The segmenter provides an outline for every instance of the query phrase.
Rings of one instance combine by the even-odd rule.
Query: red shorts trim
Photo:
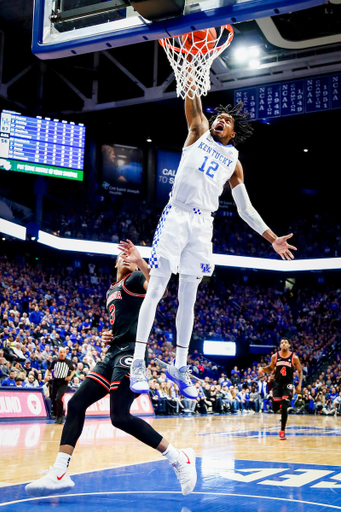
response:
[[[96,376],[101,378],[102,379],[110,385],[110,382],[101,375],[96,373],[96,372],[91,371],[88,375],[96,375]]]
[[[110,390],[109,386],[107,386],[101,381],[92,375],[87,375],[88,376],[85,378],[90,378],[98,382],[99,383],[108,391]]]

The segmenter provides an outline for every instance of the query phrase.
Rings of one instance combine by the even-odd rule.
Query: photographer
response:
[[[329,416],[330,415],[334,415],[336,414],[336,410],[334,406],[333,402],[329,397],[326,401],[324,408],[322,410],[322,414],[325,415]]]

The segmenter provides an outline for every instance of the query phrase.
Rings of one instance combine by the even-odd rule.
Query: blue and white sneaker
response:
[[[180,394],[186,397],[191,399],[195,399],[199,396],[196,388],[190,378],[191,371],[189,366],[184,366],[179,369],[175,367],[175,359],[172,363],[168,364],[158,359],[154,359],[158,364],[166,369],[165,373],[168,378],[178,385]]]
[[[133,392],[138,393],[149,393],[149,385],[147,377],[147,372],[144,359],[137,359],[133,361],[130,370],[130,388]]]

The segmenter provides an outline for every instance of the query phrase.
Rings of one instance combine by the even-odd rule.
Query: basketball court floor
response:
[[[0,512],[24,511],[85,512],[103,511],[128,512],[142,511],[179,512],[209,511],[215,512],[236,510],[246,512],[317,512],[341,509],[341,418],[308,416],[289,416],[286,441],[278,440],[279,415],[267,414],[255,416],[213,416],[150,418],[146,420],[178,448],[193,447],[197,455],[198,482],[194,492],[188,496],[183,496],[172,468],[157,452],[124,433],[112,427],[109,420],[87,420],[70,465],[70,473],[76,485],[68,494],[41,498],[32,498],[25,494],[24,484],[43,475],[42,470],[53,465],[58,448],[62,426],[51,423],[0,423],[1,464],[0,469]]]

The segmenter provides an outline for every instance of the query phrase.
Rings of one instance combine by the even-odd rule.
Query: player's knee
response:
[[[126,431],[127,431],[129,420],[130,415],[126,415],[116,414],[112,412],[111,415],[111,421],[113,426],[121,430]]]
[[[197,292],[198,287],[202,279],[195,276],[185,275],[180,275],[179,280],[179,284],[178,295],[179,305],[184,303],[187,307],[190,306],[194,306],[196,300]]]
[[[167,282],[162,279],[160,279],[157,277],[153,277],[150,281],[148,287],[147,295],[148,299],[154,302],[159,302],[163,296],[164,295],[167,284]]]
[[[86,409],[82,404],[82,401],[77,398],[74,394],[70,400],[69,400],[67,408],[68,412],[68,416],[77,415],[79,415],[82,411]]]
[[[282,409],[286,411],[287,411],[288,408],[290,404],[288,400],[282,400],[281,405],[282,403]]]
[[[272,410],[273,408],[274,413],[278,412],[282,404],[282,401],[278,400],[279,401],[273,401]]]

